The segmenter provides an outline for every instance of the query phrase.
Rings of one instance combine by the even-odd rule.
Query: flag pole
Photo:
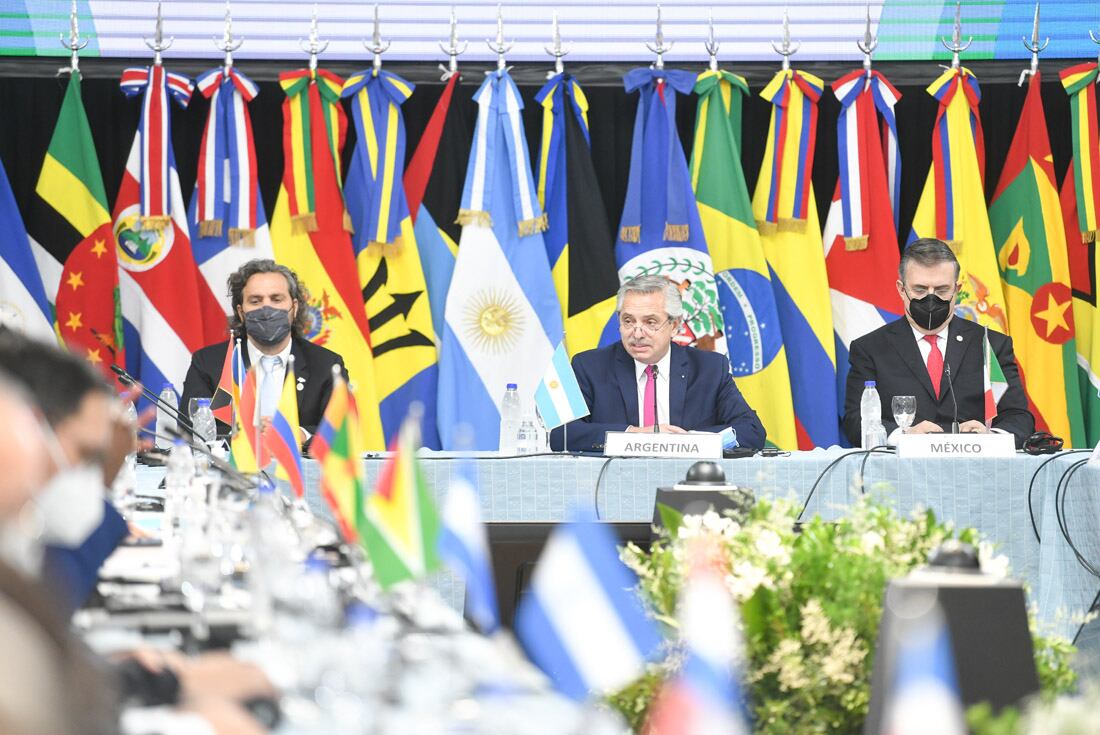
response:
[[[220,39],[216,37],[213,40],[215,47],[224,53],[223,68],[223,76],[228,77],[233,64],[233,52],[237,51],[243,44],[243,37],[234,37],[232,30],[232,24],[231,5],[230,0],[226,0],[226,6],[223,35]]]
[[[1022,87],[1028,76],[1034,76],[1038,73],[1039,59],[1039,53],[1045,50],[1051,40],[1048,36],[1040,45],[1039,40],[1040,6],[1038,0],[1035,5],[1032,33],[1030,43],[1026,37],[1022,39],[1025,48],[1031,52],[1031,60],[1029,68],[1026,68],[1021,72],[1018,83],[1018,87]]]
[[[462,40],[460,49],[457,31],[457,20],[454,6],[452,5],[450,19],[450,34],[448,46],[444,46],[442,42],[439,42],[439,47],[449,58],[448,65],[439,64],[438,67],[443,73],[440,80],[445,82],[458,73],[457,57],[465,52],[468,47],[468,42]]]
[[[78,12],[76,0],[72,0],[70,16],[70,31],[68,40],[64,34],[59,34],[61,45],[70,51],[70,66],[58,69],[58,76],[65,73],[69,73],[80,78],[79,61],[79,51],[85,48],[89,41],[80,37],[78,22]]]

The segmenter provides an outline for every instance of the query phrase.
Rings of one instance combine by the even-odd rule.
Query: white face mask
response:
[[[32,501],[42,530],[39,537],[42,543],[75,548],[82,544],[102,521],[104,514],[104,488],[101,469],[96,465],[85,463],[74,467],[69,465],[55,434],[46,427],[46,443],[58,470],[43,489]]]
[[[85,464],[77,467],[63,469],[54,476],[43,490],[34,500],[42,525],[41,539],[44,543],[70,547],[79,547],[101,523],[104,515],[104,495],[101,469],[95,465]]]

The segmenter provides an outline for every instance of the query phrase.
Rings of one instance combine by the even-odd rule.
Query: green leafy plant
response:
[[[838,520],[828,522],[817,516],[794,530],[800,507],[789,500],[744,502],[737,513],[682,516],[661,508],[661,516],[666,526],[648,551],[630,544],[622,550],[622,559],[638,574],[640,594],[653,618],[665,626],[670,643],[667,660],[650,668],[642,678],[608,699],[636,731],[642,727],[649,704],[661,684],[678,667],[676,605],[688,568],[688,545],[697,564],[701,548],[706,564],[721,571],[728,591],[740,608],[745,648],[744,682],[749,692],[755,732],[777,735],[791,733],[859,733],[869,706],[871,672],[885,588],[890,579],[902,576],[926,562],[931,551],[950,538],[978,546],[985,569],[1007,574],[1007,562],[994,554],[973,529],[955,529],[951,523],[940,522],[931,511],[919,511],[906,518],[866,495]],[[1066,640],[1035,635],[1036,658],[1044,691],[1059,692],[1073,687],[1075,678],[1069,663],[1073,648]]]

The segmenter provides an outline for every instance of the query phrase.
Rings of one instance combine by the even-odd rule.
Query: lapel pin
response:
[[[304,389],[304,383],[302,382],[298,382],[297,386],[296,386],[298,391],[303,391]]]
[[[956,341],[961,342],[963,341],[963,339],[962,335],[956,335]]]

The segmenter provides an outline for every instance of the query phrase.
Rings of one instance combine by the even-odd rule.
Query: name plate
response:
[[[605,437],[604,456],[637,457],[673,457],[711,459],[722,459],[723,441],[721,434],[699,433],[678,434],[672,433],[607,432]]]
[[[954,457],[981,457],[1004,458],[1015,456],[1015,440],[1011,434],[994,433],[984,434],[936,434],[902,434],[897,439],[897,453],[899,458]]]

